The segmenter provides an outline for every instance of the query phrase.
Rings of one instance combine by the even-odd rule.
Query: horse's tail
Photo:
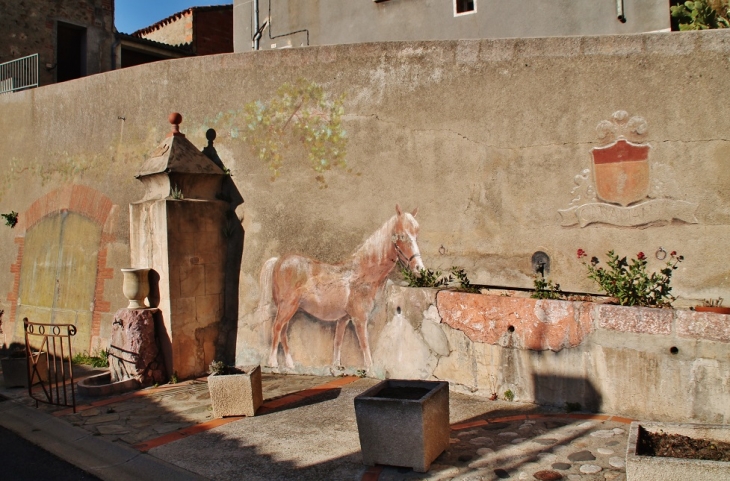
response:
[[[258,320],[260,324],[268,321],[272,318],[273,296],[273,272],[278,258],[274,257],[266,261],[261,270],[259,287],[260,291],[260,297],[259,304],[257,309],[258,313]]]

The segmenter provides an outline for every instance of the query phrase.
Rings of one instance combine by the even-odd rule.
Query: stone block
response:
[[[443,322],[453,328],[463,331],[472,341],[498,345],[536,350],[551,350],[555,351],[580,345],[585,337],[593,331],[593,325],[587,303],[552,300],[542,300],[440,291],[437,298],[438,310]]]
[[[5,387],[28,387],[28,369],[26,357],[9,357],[0,360],[2,367],[3,380]],[[33,353],[37,360],[36,364],[38,372],[33,376],[33,385],[40,382],[39,376],[48,383],[48,367],[46,353],[37,354]]]
[[[626,332],[652,334],[670,334],[671,330],[673,315],[673,310],[669,309],[664,309],[641,307],[635,307],[611,305],[597,305],[596,310],[598,321],[598,326],[603,329]]]
[[[220,418],[230,416],[254,416],[257,410],[263,403],[260,365],[238,368],[242,373],[224,375],[212,374],[208,377],[208,384],[213,410],[214,418]]]
[[[205,269],[203,265],[192,265],[180,264],[180,295],[183,297],[193,297],[205,295]]]
[[[642,430],[653,433],[661,431],[668,434],[677,434],[696,439],[706,439],[724,442],[730,442],[730,426],[723,425],[649,422],[633,422],[630,427],[626,459],[626,481],[675,481],[698,480],[717,480],[730,479],[730,462],[715,461],[681,458],[651,456],[638,454],[637,447]]]
[[[165,368],[160,354],[155,331],[155,314],[159,311],[155,309],[132,309],[122,308],[115,313],[112,325],[112,333],[109,350],[111,381],[116,382],[133,379],[145,386],[158,382],[162,382],[165,377]]]
[[[695,312],[688,310],[678,310],[676,313],[676,328],[678,336],[696,339],[701,339],[725,342],[730,342],[730,315],[707,312]]]
[[[387,380],[376,385],[355,397],[354,404],[363,460],[364,464],[371,466],[377,464],[410,467],[417,472],[427,472],[431,464],[449,445],[449,391],[447,382],[434,381]]]

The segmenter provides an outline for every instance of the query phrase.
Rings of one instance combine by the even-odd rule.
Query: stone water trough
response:
[[[681,458],[651,456],[638,454],[640,452],[638,448],[643,430],[653,433],[661,432],[669,434],[677,434],[695,439],[703,439],[730,443],[730,426],[724,425],[649,422],[632,422],[630,429],[627,448],[626,465],[626,481],[711,481],[730,480],[730,462],[715,461]]]

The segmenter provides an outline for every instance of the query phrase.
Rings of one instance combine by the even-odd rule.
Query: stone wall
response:
[[[730,342],[730,326],[727,315],[667,309],[638,308],[579,302],[557,301],[392,287],[388,291],[385,311],[378,318],[384,332],[390,332],[388,355],[376,356],[375,372],[382,376],[448,380],[453,388],[485,396],[496,394],[502,399],[509,389],[518,401],[538,402],[563,408],[566,403],[579,403],[583,409],[613,413],[636,419],[677,420],[724,424],[730,419],[728,404],[730,364],[725,354]]]
[[[675,250],[686,257],[672,280],[678,307],[693,305],[701,298],[730,297],[730,270],[723,262],[724,240],[730,237],[729,119],[721,100],[730,87],[730,32],[714,31],[620,36],[362,44],[181,59],[142,66],[0,97],[0,212],[19,211],[22,228],[0,228],[6,248],[0,252],[2,307],[8,315],[14,306],[41,301],[13,298],[15,277],[22,291],[26,264],[48,266],[55,279],[64,279],[62,261],[24,255],[23,247],[35,230],[26,221],[34,204],[59,189],[85,188],[108,198],[110,207],[97,245],[84,251],[102,267],[86,281],[96,295],[89,302],[89,313],[99,313],[102,334],[114,311],[127,304],[121,293],[121,267],[130,267],[128,205],[143,198],[143,187],[133,176],[169,130],[165,117],[173,110],[183,113],[182,129],[199,149],[205,145],[205,131],[216,129],[216,152],[232,176],[233,189],[221,196],[237,207],[230,221],[244,230],[237,291],[225,296],[224,318],[237,320],[237,335],[227,331],[217,340],[228,344],[238,360],[266,363],[272,342],[271,321],[258,311],[261,273],[267,259],[295,253],[326,264],[344,261],[394,215],[397,202],[409,213],[419,206],[417,242],[424,265],[438,270],[462,265],[474,283],[529,288],[533,285],[533,253],[549,254],[548,276],[568,291],[596,291],[575,254],[578,247],[603,259],[610,248],[624,255],[646,252],[651,270],[664,266],[654,255]],[[299,312],[287,329],[296,372],[344,372],[331,367],[336,324]],[[598,196],[596,182],[620,179],[622,171],[596,176],[593,166],[594,153],[611,151],[639,153],[634,161],[643,183],[637,191],[620,191],[641,197],[627,204]],[[539,357],[541,363],[580,365],[576,360],[599,355],[585,348],[585,336],[605,336],[618,347],[630,334],[586,331],[574,328],[579,344],[566,337],[569,355]],[[381,290],[367,329],[375,363],[400,341],[377,317],[385,308]],[[353,327],[344,328],[341,363],[349,373],[365,367]],[[60,210],[48,206],[44,212],[73,212],[100,224],[91,212],[72,203]],[[476,348],[455,333],[456,354],[467,359]],[[509,350],[517,363],[538,355],[526,348]],[[94,342],[90,331],[82,350],[105,345],[103,334]],[[452,380],[466,386],[474,371],[456,369],[464,377]],[[66,316],[63,306],[50,305],[54,319]],[[481,355],[498,357],[504,348],[495,345]],[[419,372],[433,373],[432,358]],[[2,328],[11,333],[18,314]],[[48,250],[62,242],[48,236]]]

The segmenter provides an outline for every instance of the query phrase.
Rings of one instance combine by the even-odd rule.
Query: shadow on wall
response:
[[[545,374],[533,374],[532,378],[534,389],[535,402],[539,404],[555,406],[572,410],[586,410],[592,412],[600,412],[603,400],[601,395],[590,381],[582,377],[575,377]]]
[[[217,199],[228,203],[229,208],[226,214],[226,224],[222,227],[227,243],[225,266],[223,313],[219,326],[216,350],[218,359],[230,364],[235,363],[236,343],[236,334],[238,315],[239,277],[244,243],[244,230],[236,214],[237,207],[243,204],[244,200],[233,180],[230,171],[220,158],[213,144],[217,135],[215,129],[208,129],[205,134],[209,144],[201,151],[227,174],[222,183],[220,192],[215,195]]]

